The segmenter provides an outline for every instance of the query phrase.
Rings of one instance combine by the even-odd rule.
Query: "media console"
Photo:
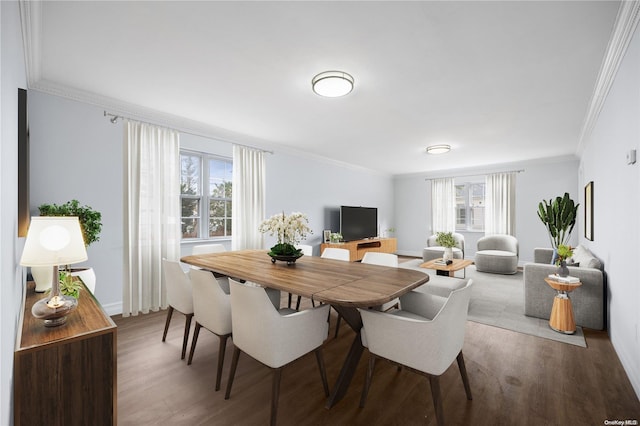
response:
[[[350,261],[360,261],[366,252],[370,251],[374,252],[393,253],[397,251],[397,238],[374,238],[370,239],[359,240],[337,243],[321,243],[321,254],[328,247],[340,248],[349,250],[350,254]]]

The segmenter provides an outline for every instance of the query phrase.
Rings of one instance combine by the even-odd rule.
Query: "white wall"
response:
[[[314,255],[318,255],[324,229],[330,229],[335,232],[339,231],[339,209],[341,205],[376,207],[378,211],[378,223],[381,231],[394,227],[394,217],[393,182],[391,176],[385,175],[362,169],[346,167],[331,163],[276,152],[266,157],[267,177],[267,194],[266,213],[267,217],[283,211],[287,213],[298,211],[307,214],[313,234],[308,237],[306,243],[314,246]],[[265,240],[266,248],[275,243],[275,239],[268,236]]]
[[[17,2],[0,2],[0,43],[1,47],[0,66],[0,133],[1,137],[0,154],[0,198],[2,202],[2,209],[0,213],[0,277],[2,296],[0,300],[0,425],[8,425],[13,423],[13,356],[16,341],[17,325],[24,287],[24,280],[19,261],[24,243],[24,238],[17,238],[17,149],[18,143],[17,120],[17,88],[27,88],[24,64],[24,56],[21,41],[19,10]]]
[[[394,194],[396,199],[395,212],[397,223],[398,251],[402,254],[412,256],[422,256],[422,250],[428,237],[433,234],[431,227],[431,192],[429,179],[446,176],[474,176],[510,170],[524,170],[516,175],[516,237],[519,243],[520,255],[519,264],[533,261],[533,249],[537,247],[551,247],[547,231],[537,215],[538,203],[544,199],[550,199],[568,192],[574,201],[579,202],[578,182],[578,160],[573,157],[560,157],[519,163],[503,164],[493,167],[451,170],[444,174],[417,174],[396,176],[394,180]],[[485,234],[465,232],[465,257],[473,258],[476,250],[476,241]],[[572,235],[571,241],[574,245],[581,225],[578,221]],[[464,181],[464,177],[456,180]]]
[[[123,259],[123,132],[122,123],[113,124],[104,116],[102,108],[34,91],[29,91],[30,145],[31,172],[30,177],[30,209],[33,215],[39,215],[38,206],[44,203],[62,203],[76,198],[82,205],[88,205],[101,213],[103,226],[99,241],[88,247],[88,260],[78,266],[86,265],[94,268],[97,277],[95,294],[107,312],[111,313],[121,307],[122,297]]]
[[[640,396],[640,287],[639,283],[640,269],[640,229],[639,224],[640,164],[626,165],[626,154],[630,149],[639,149],[640,133],[640,32],[636,30],[634,37],[625,56],[590,139],[586,144],[582,157],[579,182],[581,189],[590,181],[594,181],[594,241],[584,240],[584,234],[580,232],[580,243],[588,247],[604,262],[607,279],[608,309],[608,328],[612,343],[638,395]]]

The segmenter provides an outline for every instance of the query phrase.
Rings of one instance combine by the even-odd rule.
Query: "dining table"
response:
[[[395,299],[428,281],[429,277],[426,273],[409,269],[343,261],[312,256],[304,256],[291,263],[277,261],[273,263],[266,250],[239,250],[225,252],[183,256],[181,262],[240,280],[248,281],[264,286],[308,298],[314,302],[330,304],[355,332],[355,336],[326,404],[329,409],[344,397],[354,374],[364,349],[361,340],[362,321],[357,308],[375,308]]]

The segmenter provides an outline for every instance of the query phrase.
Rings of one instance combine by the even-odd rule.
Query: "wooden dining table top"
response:
[[[368,307],[381,305],[394,299],[427,282],[430,277],[425,273],[413,270],[329,259],[312,256],[303,256],[292,264],[278,261],[273,264],[266,250],[240,250],[187,256],[181,258],[182,262],[232,277],[254,282],[261,285],[309,298],[314,301],[349,307]]]

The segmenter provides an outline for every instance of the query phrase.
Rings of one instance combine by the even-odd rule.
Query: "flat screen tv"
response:
[[[340,211],[340,228],[344,241],[350,241],[376,237],[378,232],[377,208],[367,207],[341,206]]]

